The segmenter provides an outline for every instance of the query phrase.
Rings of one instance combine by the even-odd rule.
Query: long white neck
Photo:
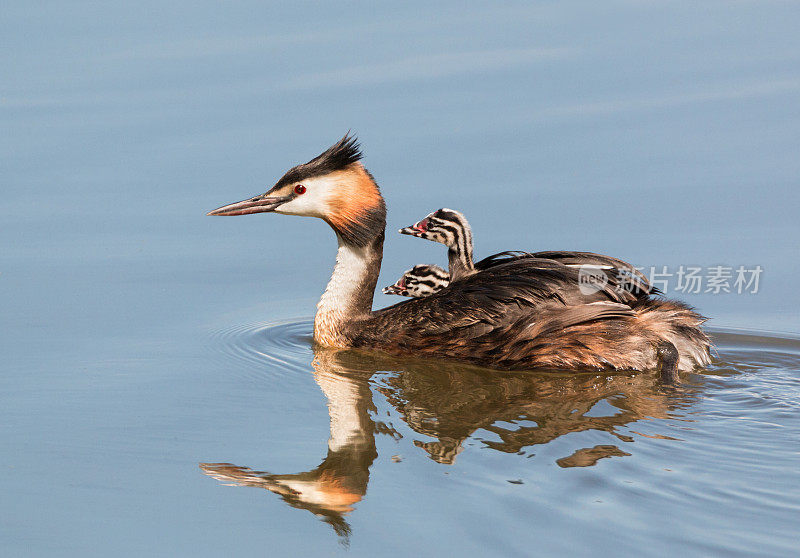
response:
[[[354,245],[343,242],[341,238],[337,237],[339,241],[336,263],[330,280],[318,303],[314,326],[314,339],[322,345],[336,347],[347,347],[346,326],[354,320],[368,315],[371,311],[374,290],[379,275],[382,252],[382,242],[376,242],[364,247]]]

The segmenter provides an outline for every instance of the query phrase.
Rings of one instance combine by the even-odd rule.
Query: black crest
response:
[[[321,154],[304,164],[298,165],[289,170],[276,184],[275,188],[317,176],[321,176],[344,168],[362,159],[362,155],[357,138],[348,132],[344,137]]]

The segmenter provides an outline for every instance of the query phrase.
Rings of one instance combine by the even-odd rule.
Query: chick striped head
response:
[[[405,296],[417,298],[427,297],[445,288],[449,283],[450,278],[449,273],[440,267],[435,265],[417,265],[405,272],[397,282],[392,285],[383,288],[382,293],[387,294]]]
[[[446,245],[448,248],[465,253],[471,252],[472,241],[471,228],[467,220],[463,214],[452,209],[442,208],[432,213],[413,225],[400,229],[399,233],[426,239]]]

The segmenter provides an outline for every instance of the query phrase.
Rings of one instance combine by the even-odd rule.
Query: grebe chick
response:
[[[554,259],[520,256],[452,282],[432,296],[410,299],[373,312],[372,305],[382,259],[386,219],[385,203],[374,179],[360,161],[362,156],[355,138],[347,136],[307,163],[293,167],[265,193],[212,210],[208,215],[241,215],[270,212],[321,218],[331,226],[339,242],[336,263],[330,280],[317,306],[313,336],[316,343],[328,347],[372,349],[392,354],[448,358],[501,369],[561,368],[566,369],[657,369],[660,363],[664,381],[675,381],[678,370],[686,371],[710,363],[710,340],[700,327],[704,319],[682,303],[651,298],[649,291],[632,292],[621,288],[614,269],[608,270],[608,280],[589,289],[581,288],[579,270]]]
[[[443,244],[448,247],[448,261],[451,280],[455,281],[472,274],[476,271],[473,261],[473,245],[471,229],[468,222],[462,213],[446,208],[442,208],[430,214],[420,221],[411,226],[400,229],[400,233],[422,238]]]
[[[582,269],[586,272],[593,270],[605,272],[612,270],[620,275],[621,287],[633,292],[657,294],[656,290],[650,286],[646,276],[629,263],[615,258],[589,252],[561,251],[545,251],[532,253],[517,251],[507,251],[492,255],[477,262],[473,262],[473,237],[471,228],[466,218],[461,212],[443,207],[413,225],[400,229],[399,233],[426,239],[443,244],[448,247],[448,257],[451,279],[455,281],[472,274],[519,258],[537,258],[557,261],[567,266]]]
[[[397,282],[382,289],[383,294],[406,296],[416,298],[420,298],[429,296],[445,288],[450,283],[450,277],[449,273],[440,267],[435,265],[420,264],[405,272]]]

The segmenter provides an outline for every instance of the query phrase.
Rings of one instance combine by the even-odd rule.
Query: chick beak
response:
[[[276,197],[264,194],[251,198],[223,206],[207,213],[207,215],[226,216],[233,216],[244,215],[263,212],[271,212],[281,205],[292,199],[291,196]]]
[[[394,284],[383,288],[382,291],[384,294],[391,295],[402,295],[406,290],[405,278],[402,278]]]
[[[427,231],[429,224],[429,220],[426,218],[410,226],[399,229],[399,233],[414,236],[419,236]]]

